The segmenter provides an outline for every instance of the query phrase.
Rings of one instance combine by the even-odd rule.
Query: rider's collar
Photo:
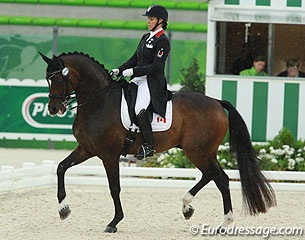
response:
[[[164,31],[162,27],[154,31],[150,31],[150,35],[146,41],[147,41],[157,34],[158,33],[162,31]]]

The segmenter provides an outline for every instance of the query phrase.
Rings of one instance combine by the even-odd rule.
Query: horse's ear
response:
[[[52,59],[49,58],[40,52],[39,53],[40,55],[47,64],[49,64],[50,63]]]

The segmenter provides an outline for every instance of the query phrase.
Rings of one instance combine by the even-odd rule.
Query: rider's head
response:
[[[154,4],[150,6],[142,16],[152,17],[156,17],[158,21],[152,30],[153,32],[161,23],[164,30],[167,28],[168,14],[168,13],[165,7],[164,7],[160,5]],[[161,19],[163,19],[163,21],[159,21]]]

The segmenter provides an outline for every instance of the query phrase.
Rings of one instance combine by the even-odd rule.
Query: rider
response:
[[[152,103],[153,109],[154,111],[164,118],[166,111],[166,103],[171,98],[171,94],[167,89],[167,83],[164,74],[165,62],[170,50],[170,44],[168,38],[163,31],[167,28],[168,13],[165,7],[153,4],[148,8],[143,16],[147,16],[147,24],[150,32],[143,35],[134,54],[126,62],[116,69],[112,69],[113,75],[116,76],[121,74],[125,77],[131,76],[131,83],[137,84],[137,97],[135,105],[135,112],[137,119],[139,128],[142,136],[143,144],[139,151],[135,156],[136,158],[141,159],[146,157],[153,156],[154,152],[153,143],[153,134],[149,115],[147,111],[148,106]]]

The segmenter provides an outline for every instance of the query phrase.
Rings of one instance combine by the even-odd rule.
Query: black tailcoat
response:
[[[168,38],[164,33],[163,29],[162,31],[157,33],[156,35],[149,39],[150,33],[144,34],[141,39],[135,52],[132,57],[119,67],[120,73],[124,70],[129,68],[133,68],[133,77],[137,77],[147,75],[147,79],[153,107],[155,112],[159,114],[160,116],[165,117],[166,108],[166,104],[169,99],[171,99],[171,93],[167,89],[167,84],[165,76],[164,77],[165,62],[170,50],[170,46]]]

